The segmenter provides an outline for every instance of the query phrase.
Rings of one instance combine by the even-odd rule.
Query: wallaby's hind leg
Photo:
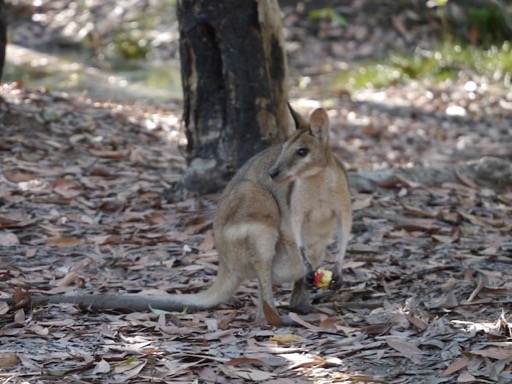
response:
[[[259,290],[259,297],[258,316],[263,317],[263,300],[276,312],[276,309],[273,296],[272,287],[273,282],[272,275],[273,264],[275,257],[278,233],[275,227],[260,221],[255,223],[234,225],[224,229],[222,237],[218,235],[218,251],[224,265],[226,265],[230,275],[225,276],[226,279],[234,279],[241,280],[257,278]]]
[[[262,268],[258,270],[258,280],[259,300],[257,316],[259,318],[265,317],[264,308],[264,302],[266,302],[271,309],[277,314],[277,309],[275,305],[272,288],[271,270],[272,268],[271,264],[267,267],[266,265]]]
[[[273,284],[272,277],[273,262],[275,257],[277,240],[278,236],[277,231],[273,228],[262,225],[260,230],[254,232],[251,236],[249,241],[253,244],[251,248],[255,253],[250,257],[250,263],[256,275],[258,282],[259,296],[258,317],[264,317],[263,302],[266,302],[271,309],[277,314],[277,311],[274,300],[273,292],[272,288]]]
[[[258,314],[263,316],[263,300],[275,311],[275,305],[272,292],[272,273],[273,265],[276,254],[276,246],[279,235],[280,211],[276,200],[269,190],[254,182],[246,180],[242,182],[232,189],[220,204],[214,224],[214,235],[219,256],[232,272],[244,279],[258,279],[260,297]]]
[[[343,216],[341,219],[338,219],[337,230],[336,228],[337,246],[336,259],[334,267],[332,279],[330,285],[330,289],[335,290],[341,288],[342,284],[342,273],[343,263],[345,256],[349,238],[350,234],[350,229],[352,225],[352,218],[351,214]],[[351,208],[349,205],[346,210],[350,212]]]
[[[292,293],[290,301],[290,306],[293,310],[298,312],[302,314],[306,314],[311,312],[315,309],[311,302],[309,290],[307,288],[305,282],[303,278],[302,278],[295,281],[293,287]]]

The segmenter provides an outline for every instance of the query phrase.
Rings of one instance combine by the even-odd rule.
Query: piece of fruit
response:
[[[324,269],[319,269],[315,271],[314,280],[314,284],[316,287],[321,289],[325,291],[329,289],[329,287],[332,277],[332,271]]]

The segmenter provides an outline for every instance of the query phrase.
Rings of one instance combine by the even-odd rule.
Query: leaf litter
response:
[[[211,229],[217,195],[170,202],[166,193],[185,166],[175,143],[166,141],[164,127],[148,131],[136,123],[145,110],[132,105],[124,115],[115,112],[116,105],[95,105],[85,99],[64,98],[45,92],[12,89],[7,93],[9,104],[2,127],[6,144],[1,153],[3,182],[0,191],[2,204],[0,214],[0,286],[3,297],[16,296],[19,309],[0,307],[2,344],[0,350],[1,378],[13,381],[64,382],[68,379],[95,382],[212,382],[341,382],[410,383],[422,378],[427,382],[506,382],[511,380],[510,314],[512,281],[510,236],[512,191],[500,193],[463,182],[430,187],[405,182],[372,191],[354,192],[355,218],[353,236],[344,270],[344,287],[329,298],[318,297],[318,313],[307,316],[288,315],[296,325],[272,327],[255,321],[256,282],[247,282],[230,302],[213,311],[166,313],[154,309],[152,313],[96,313],[67,304],[27,308],[28,292],[53,294],[190,292],[204,288],[213,281],[217,264]],[[35,118],[29,99],[36,100],[42,108],[63,104],[67,118],[41,124]],[[290,287],[277,287],[277,302],[286,305]],[[76,139],[86,129],[88,138]],[[87,129],[80,123],[86,115]],[[129,155],[137,148],[138,156]],[[123,156],[113,155],[112,148]]]
[[[39,90],[29,91],[5,84],[1,92],[7,103],[0,102],[0,296],[14,297],[18,305],[13,309],[0,302],[0,378],[6,382],[66,382],[75,381],[121,383],[160,382],[258,382],[285,383],[307,382],[428,383],[511,383],[512,353],[510,311],[512,304],[512,192],[510,184],[499,191],[481,187],[459,171],[457,180],[429,186],[400,177],[373,190],[353,191],[355,214],[353,233],[345,266],[343,289],[329,296],[317,294],[317,312],[308,316],[288,315],[295,326],[269,326],[255,319],[256,282],[247,282],[229,303],[210,311],[167,313],[155,308],[147,313],[94,312],[68,304],[29,307],[30,293],[63,294],[88,293],[183,293],[201,290],[213,281],[218,266],[211,228],[218,195],[177,200],[172,192],[186,165],[179,150],[182,133],[179,123],[180,106],[169,104],[166,109],[147,105],[106,103]],[[458,82],[431,86],[412,82],[382,90],[364,90],[336,101],[330,112],[335,128],[332,146],[352,171],[414,165],[444,166],[490,153],[511,159],[510,113],[498,107],[512,100],[512,92],[482,86],[471,101]],[[472,116],[447,116],[448,101],[471,105]],[[276,299],[285,313],[291,287],[276,287]],[[307,114],[310,99],[291,102]]]

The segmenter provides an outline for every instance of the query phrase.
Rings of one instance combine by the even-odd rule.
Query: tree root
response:
[[[352,189],[359,191],[372,191],[379,187],[392,187],[400,184],[405,185],[410,185],[419,184],[425,186],[430,186],[439,185],[449,182],[461,182],[470,187],[483,187],[492,189],[500,192],[504,192],[512,187],[512,163],[506,159],[488,156],[479,159],[447,166],[443,168],[425,167],[400,168],[376,171],[365,171],[349,172],[349,182]]]

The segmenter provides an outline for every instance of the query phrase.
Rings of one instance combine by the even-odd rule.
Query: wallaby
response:
[[[291,108],[291,113],[298,130],[283,144],[270,147],[251,158],[236,174],[226,188],[220,200],[213,225],[215,243],[219,256],[218,274],[212,286],[198,293],[177,295],[153,296],[121,295],[33,296],[32,302],[64,303],[80,303],[95,309],[111,309],[124,308],[137,311],[146,310],[150,307],[165,310],[202,309],[211,308],[229,300],[244,280],[257,278],[259,286],[259,315],[264,314],[265,303],[276,312],[272,289],[273,284],[294,283],[289,307],[304,314],[311,310],[308,286],[312,281],[315,268],[321,264],[326,254],[326,248],[332,240],[332,234],[336,232],[338,242],[336,260],[330,288],[337,289],[341,283],[341,271],[352,223],[351,202],[345,169],[331,151],[329,145],[330,122],[325,109],[316,109],[311,115],[309,124]]]

